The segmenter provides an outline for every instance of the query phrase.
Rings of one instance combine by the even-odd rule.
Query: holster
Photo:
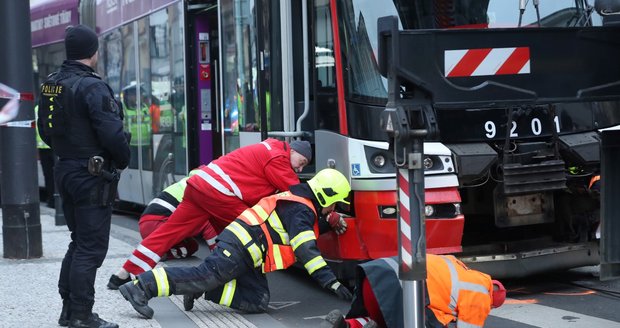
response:
[[[94,156],[89,159],[88,166],[88,170],[91,175],[102,177],[102,183],[92,196],[91,201],[94,205],[107,206],[111,206],[116,197],[118,182],[120,179],[120,175],[114,167],[110,164],[106,165],[106,161],[100,156]]]

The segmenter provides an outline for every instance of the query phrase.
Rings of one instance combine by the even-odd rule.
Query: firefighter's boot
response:
[[[325,321],[321,326],[321,328],[325,327],[326,328],[330,327],[333,328],[348,328],[349,326],[344,317],[341,311],[336,309],[327,314],[325,318],[326,323]]]
[[[195,293],[197,294],[183,295],[183,300],[184,310],[186,311],[190,311],[193,309],[194,305],[194,301],[199,298],[204,294],[202,293]]]
[[[119,287],[119,291],[127,301],[129,301],[135,310],[146,318],[150,319],[153,317],[154,311],[151,307],[148,306],[148,301],[151,297],[147,293],[141,286],[138,280],[135,280],[124,284]]]

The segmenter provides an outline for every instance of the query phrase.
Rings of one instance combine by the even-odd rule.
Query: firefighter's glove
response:
[[[336,280],[332,283],[330,283],[328,288],[333,292],[341,299],[349,301],[352,300],[352,295],[350,291],[343,285],[338,281]]]
[[[325,216],[325,220],[327,221],[330,226],[332,230],[336,232],[336,234],[340,235],[346,232],[347,228],[347,224],[342,215],[334,211],[331,212]]]

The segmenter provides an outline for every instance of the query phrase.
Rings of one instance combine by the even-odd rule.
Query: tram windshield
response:
[[[567,0],[539,1],[538,12],[535,7],[533,1],[525,0],[525,8],[522,13],[519,7],[520,1],[498,0],[455,0],[417,1],[394,0],[390,2],[371,0],[341,0],[338,10],[347,78],[348,99],[379,105],[384,104],[387,97],[387,80],[379,74],[377,63],[377,19],[384,16],[397,16],[399,20],[399,28],[412,29],[441,28],[507,28],[520,26],[525,27],[538,27],[540,22],[540,27],[565,27],[595,25],[601,25],[601,19],[586,0]]]

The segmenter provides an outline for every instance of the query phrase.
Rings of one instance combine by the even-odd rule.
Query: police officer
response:
[[[55,181],[62,198],[62,204],[68,228],[71,232],[71,241],[62,263],[58,285],[63,304],[58,324],[62,326],[77,327],[117,327],[119,325],[105,321],[92,312],[94,301],[94,284],[97,268],[101,266],[108,248],[111,219],[111,204],[116,192],[116,186],[119,176],[116,170],[125,168],[129,160],[128,136],[123,131],[119,105],[115,100],[111,89],[94,71],[98,56],[98,39],[96,33],[86,26],[78,25],[66,29],[65,44],[67,59],[58,71],[51,74],[41,86],[38,125],[41,136],[59,158],[54,170]]]

